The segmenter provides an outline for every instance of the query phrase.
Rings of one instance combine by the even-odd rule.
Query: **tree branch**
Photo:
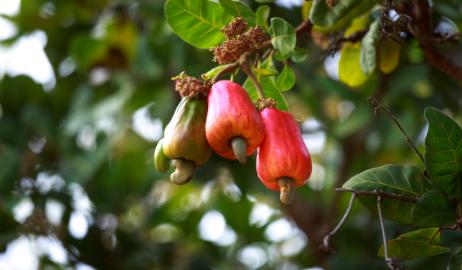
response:
[[[231,64],[219,72],[214,76],[212,80],[212,84],[213,84],[220,79],[223,75],[227,73],[231,73],[235,71],[239,66],[239,62],[236,62]]]
[[[307,33],[311,32],[312,26],[313,26],[311,22],[309,20],[305,20],[299,25],[295,28],[295,33],[296,31],[297,36],[302,34],[303,32],[307,32]]]
[[[462,81],[462,67],[453,62],[452,60],[447,58],[438,51],[434,45],[435,41],[434,28],[432,20],[431,8],[428,3],[428,1],[414,1],[417,3],[395,4],[393,7],[400,15],[405,16],[411,19],[407,26],[409,32],[417,39],[424,54],[429,63],[433,66],[449,76],[459,81]]]

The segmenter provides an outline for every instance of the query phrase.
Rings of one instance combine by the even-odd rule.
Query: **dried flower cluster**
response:
[[[180,93],[181,97],[201,98],[205,98],[208,94],[211,87],[211,82],[208,80],[200,79],[189,76],[182,72],[181,74],[173,78],[175,81],[175,90]]]
[[[213,49],[214,55],[214,59],[220,64],[225,64],[235,62],[243,55],[262,48],[269,39],[268,35],[266,33],[261,27],[257,26],[252,27],[248,30],[248,25],[242,18],[238,17],[221,29],[226,37],[226,41]]]
[[[247,30],[248,26],[247,22],[242,19],[241,17],[237,17],[232,21],[221,29],[221,30],[229,40],[236,37],[242,34]]]

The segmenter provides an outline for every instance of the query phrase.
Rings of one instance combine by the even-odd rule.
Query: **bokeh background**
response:
[[[153,151],[179,100],[170,78],[183,71],[198,76],[215,66],[210,51],[196,49],[180,40],[170,29],[164,18],[163,1],[85,0],[74,1],[52,0],[0,0],[0,270],[26,269],[251,269],[385,269],[385,264],[377,254],[381,241],[377,217],[357,203],[346,224],[333,240],[336,253],[330,254],[318,249],[323,236],[339,220],[350,196],[332,191],[355,174],[368,168],[389,163],[418,164],[418,160],[390,119],[382,115],[374,116],[366,98],[374,95],[397,116],[416,145],[422,150],[426,131],[423,109],[430,104],[451,114],[461,122],[462,86],[427,64],[415,40],[409,39],[402,44],[399,68],[387,75],[376,73],[359,89],[351,89],[337,80],[338,53],[331,55],[318,47],[307,36],[302,46],[308,50],[307,61],[293,65],[297,80],[296,87],[285,94],[292,112],[300,122],[304,139],[313,158],[313,174],[307,185],[299,189],[291,206],[281,206],[277,194],[264,188],[256,176],[254,156],[245,166],[214,156],[196,175],[190,184],[178,187],[169,183],[168,174],[157,173],[153,166]],[[280,16],[296,26],[302,21],[301,0],[279,0],[271,4],[271,16]],[[462,22],[462,2],[438,1],[437,10],[460,26]],[[440,269],[447,264],[449,253],[435,257],[407,262],[408,269]],[[462,233],[446,232],[442,236],[445,244],[453,248],[462,241]],[[387,232],[390,238],[406,231],[409,227],[386,221]],[[248,1],[249,5],[255,9],[259,3]]]

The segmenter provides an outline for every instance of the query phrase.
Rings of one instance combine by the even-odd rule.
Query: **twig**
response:
[[[383,197],[379,196],[377,198],[377,208],[379,219],[380,226],[382,237],[383,244],[384,250],[384,254],[385,260],[390,269],[394,269],[389,265],[390,259],[388,253],[388,246],[386,234],[384,226],[383,218],[381,208],[381,204],[382,198]]]
[[[376,97],[369,97],[368,99],[371,103],[372,108],[375,115],[377,115],[379,110],[381,110],[387,113],[388,115],[394,122],[399,129],[402,134],[405,138],[407,143],[412,147],[414,151],[423,163],[425,164],[425,161],[423,156],[416,147],[411,140],[404,129],[399,121],[391,111],[380,104]]]
[[[454,33],[446,35],[438,34],[434,36],[436,37],[431,38],[431,41],[438,43],[454,42],[458,42],[458,40],[462,37],[462,33],[461,32],[457,32],[455,33]]]
[[[388,248],[387,239],[384,226],[382,213],[381,208],[381,204],[382,198],[383,197],[379,196],[377,198],[377,209],[379,217],[380,227],[382,235],[383,244],[384,248],[384,256],[386,261],[390,260],[389,259],[388,252]]]
[[[311,32],[312,26],[313,26],[312,24],[309,20],[305,20],[307,21],[304,21],[299,25],[296,27],[295,31],[297,35],[300,35],[304,32]]]
[[[345,42],[349,42],[354,43],[359,41],[365,36],[368,31],[368,29],[364,29],[366,30],[361,30],[353,33],[353,34],[350,35],[345,37],[341,37],[336,40],[336,42],[342,43]]]
[[[386,234],[384,225],[382,212],[381,207],[382,197],[378,195],[377,200],[377,209],[379,217],[379,220],[382,237],[383,244],[384,250],[384,255],[385,261],[387,265],[390,270],[399,270],[400,268],[397,261],[389,256],[388,251],[388,246]]]
[[[330,245],[330,239],[343,225],[350,213],[355,199],[356,198],[356,194],[354,193],[352,193],[348,206],[344,213],[344,214],[339,222],[334,229],[332,229],[329,233],[324,236],[323,241],[323,245],[322,247],[327,250],[331,250]]]
[[[419,200],[416,198],[406,197],[400,194],[390,193],[392,192],[387,192],[379,190],[371,191],[361,191],[349,189],[339,188],[335,189],[336,192],[351,192],[357,195],[358,196],[375,196],[387,198],[397,199],[403,201],[415,203]]]
[[[329,47],[326,51],[327,51],[328,55],[332,55],[339,50],[340,50],[341,46],[344,42],[348,42],[355,43],[362,40],[362,39],[366,34],[368,30],[369,29],[364,29],[366,30],[361,30],[354,33],[348,36],[345,36],[333,37],[333,40],[330,42]]]
[[[212,80],[212,84],[219,80],[223,75],[227,73],[231,73],[235,71],[239,66],[239,63],[237,62],[231,64],[219,72],[214,76]]]
[[[254,73],[253,73],[246,60],[242,61],[240,61],[240,65],[245,74],[251,79],[256,89],[258,95],[260,99],[264,100],[265,98],[263,90]]]

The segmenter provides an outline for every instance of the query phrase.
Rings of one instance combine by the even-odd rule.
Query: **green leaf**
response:
[[[345,30],[343,34],[346,37],[356,34],[359,31],[364,31],[368,29],[369,23],[369,16],[368,14],[364,14],[353,19]]]
[[[455,223],[455,208],[451,206],[450,202],[448,201],[447,197],[438,190],[431,190],[433,191],[426,192],[417,202],[412,212],[412,224],[415,226],[425,227],[434,226],[450,225]]]
[[[376,67],[376,48],[377,42],[379,35],[379,21],[377,20],[371,24],[367,33],[362,40],[361,44],[360,63],[361,68],[364,73],[368,75],[374,71]]]
[[[440,241],[440,233],[438,228],[428,228],[410,232],[399,236],[398,238],[387,241],[388,246],[388,250],[389,256],[394,258],[407,260],[416,258],[421,257],[427,257],[434,256],[446,253],[450,251],[450,249],[446,247],[439,245]],[[378,251],[379,256],[384,257],[384,247],[382,246]]]
[[[270,14],[270,7],[266,5],[261,5],[263,6],[258,7],[256,11],[256,24],[262,27],[267,31],[269,27],[268,23],[268,19]]]
[[[431,227],[429,228],[425,228],[416,230],[405,233],[397,237],[397,239],[407,239],[414,240],[423,241],[427,242],[431,244],[441,244],[441,235],[440,231],[438,227]]]
[[[307,20],[309,17],[310,12],[313,4],[313,1],[311,0],[307,1],[304,1],[304,2],[301,9],[302,16],[303,20]]]
[[[278,88],[282,91],[287,91],[291,89],[295,84],[296,78],[294,73],[290,66],[286,64],[283,69],[279,76],[278,76],[276,81]]]
[[[279,73],[275,68],[269,67],[271,68],[253,68],[253,70],[257,75],[266,76],[275,76],[279,74]]]
[[[234,16],[235,17],[241,17],[250,25],[255,25],[255,13],[252,11],[253,10],[239,0],[219,0],[219,2],[226,12]]]
[[[362,71],[360,63],[360,55],[361,49],[358,43],[355,45],[351,44],[346,44],[342,47],[339,63],[339,79],[343,82],[349,86],[353,88],[358,87],[364,83],[368,78],[366,74]]]
[[[182,39],[188,43],[199,48],[211,48],[223,41],[224,36],[220,29],[232,20],[232,16],[225,12],[225,11],[220,4],[207,0],[167,0],[164,7],[166,19],[174,32]]]
[[[288,111],[288,107],[287,102],[285,98],[281,92],[277,87],[273,77],[259,76],[259,81],[263,89],[266,98],[273,98],[277,102],[277,106],[276,106],[279,110]],[[245,82],[243,86],[247,91],[249,95],[253,102],[255,102],[259,99],[254,85],[252,81],[248,78]]]
[[[419,180],[421,171],[417,166],[405,165],[395,165],[391,164],[369,169],[358,174],[349,179],[343,186],[344,188],[359,191],[382,191],[416,199],[422,195],[424,191],[424,186],[421,180]]]
[[[338,30],[344,27],[349,24],[351,20],[361,14],[365,13],[375,5],[375,1],[369,0],[348,0],[338,1],[335,6],[331,8],[327,5],[325,0],[314,0],[309,16],[310,21],[316,26],[322,31],[329,31]]]
[[[449,264],[447,268],[447,270],[462,270],[462,248],[452,256],[449,262]]]
[[[349,179],[343,186],[343,188],[359,191],[374,192],[378,191],[390,193],[401,196],[406,199],[398,198],[384,197],[381,205],[383,214],[385,218],[407,224],[412,224],[412,218],[411,213],[414,208],[417,201],[429,188],[421,174],[421,170],[417,166],[403,165],[386,165],[369,169],[358,174]],[[357,197],[360,202],[374,212],[377,210],[377,199],[376,195],[365,195]]]
[[[303,49],[296,47],[292,52],[290,56],[291,60],[294,62],[299,63],[305,61],[308,56],[307,51]]]
[[[276,0],[255,0],[255,2],[262,4],[271,3],[272,3]]]
[[[83,68],[88,68],[96,62],[102,59],[106,53],[107,45],[104,41],[87,36],[81,35],[75,37],[72,41],[70,50],[72,58],[76,61],[79,66]]]
[[[444,113],[437,109],[432,107],[427,107],[424,113],[429,125],[427,136],[425,142],[426,149],[425,152],[425,161],[426,169],[433,183],[452,197],[456,197],[461,200],[462,172],[462,130],[456,122]]]
[[[296,35],[293,27],[287,22],[284,19],[275,17],[271,19],[271,26],[269,31],[271,38],[271,42],[274,48],[278,50],[283,57],[287,58],[294,49],[296,45]]]
[[[210,80],[211,80],[220,72],[232,65],[234,64],[223,64],[225,65],[220,65],[216,66],[205,73],[202,75],[205,77]]]

